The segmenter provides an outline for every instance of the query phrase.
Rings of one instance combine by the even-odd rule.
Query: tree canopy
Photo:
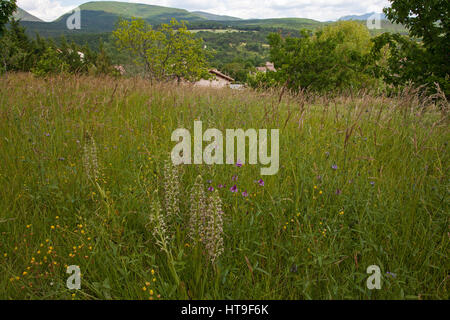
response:
[[[179,22],[174,19],[171,20],[170,24],[162,24],[159,29],[155,29],[142,19],[132,19],[131,21],[125,20],[120,21],[117,28],[113,33],[117,45],[119,49],[128,51],[136,56],[136,63],[143,65],[145,74],[152,79],[161,80],[179,79],[195,80],[200,78],[207,73],[207,69],[205,52],[202,45],[202,40],[195,38],[193,34],[188,31],[184,22]]]

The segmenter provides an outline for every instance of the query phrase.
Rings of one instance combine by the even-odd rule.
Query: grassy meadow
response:
[[[0,78],[0,299],[445,299],[449,299],[449,154],[448,105],[435,106],[406,91],[397,97],[374,96],[365,93],[328,97],[310,94],[291,95],[247,90],[217,90],[153,83],[140,79],[124,79],[65,76],[39,78],[23,73]],[[186,165],[177,167],[177,174],[166,174],[165,165],[175,144],[170,136],[176,128],[187,128],[193,133],[194,120],[203,120],[203,129],[280,129],[280,169],[275,176],[260,176],[260,165]],[[195,244],[188,233],[193,194],[216,194],[223,211],[223,233],[215,234],[223,244],[223,251],[213,263],[201,243]],[[177,213],[167,220],[166,235],[159,237],[151,215],[159,206],[163,216],[169,210]],[[82,274],[81,290],[69,290],[66,285],[68,265],[79,265]],[[368,290],[366,268],[378,264],[382,273],[382,289]],[[239,192],[229,191],[234,184]]]

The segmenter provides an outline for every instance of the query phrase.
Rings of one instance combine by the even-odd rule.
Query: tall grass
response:
[[[116,79],[69,76],[38,79],[28,74],[16,74],[0,81],[0,298],[7,299],[417,299],[448,299],[449,199],[448,105],[423,101],[411,92],[395,97],[375,96],[364,94],[330,97],[302,93],[295,95],[266,92],[203,89],[165,84],[152,84],[140,79]],[[207,165],[181,166],[178,173],[164,177],[164,165],[174,144],[170,139],[173,130],[184,126],[193,132],[194,119],[203,120],[203,128],[232,129],[237,128],[280,129],[280,169],[277,175],[260,177],[259,166]],[[194,185],[219,204],[214,216],[222,219],[219,229],[202,230],[223,237],[223,252],[213,259],[207,254],[212,244],[192,240],[189,222],[192,215]],[[374,263],[382,269],[382,289],[370,291],[366,286],[366,268]],[[67,265],[79,265],[82,273],[81,290],[74,292],[66,289]],[[158,211],[166,224],[167,238],[155,224]],[[235,183],[238,189],[236,193],[229,191]],[[163,249],[161,239],[167,240]]]

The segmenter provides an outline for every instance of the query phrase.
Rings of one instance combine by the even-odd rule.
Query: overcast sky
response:
[[[342,16],[348,15],[369,13],[370,12],[381,12],[382,8],[389,4],[389,0],[122,0],[122,2],[130,2],[150,4],[185,9],[189,11],[204,11],[216,14],[227,15],[246,19],[251,18],[270,18],[293,17],[308,18],[323,21],[335,20]],[[88,0],[18,0],[18,5],[23,9],[43,20],[47,21],[51,21],[71,10],[83,3],[88,2]]]

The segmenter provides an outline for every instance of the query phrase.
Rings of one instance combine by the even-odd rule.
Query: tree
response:
[[[373,81],[370,75],[366,57],[369,53],[371,48],[370,35],[366,27],[357,22],[349,21],[343,21],[324,28],[314,34],[304,30],[299,38],[291,37],[282,38],[280,34],[269,34],[269,43],[271,47],[270,55],[278,74],[276,78],[284,85],[290,89],[296,91],[302,88],[307,88],[319,91],[365,87]]]
[[[17,8],[16,1],[17,0],[0,0],[0,37],[2,36],[5,30],[5,26],[9,21],[10,18]]]
[[[418,72],[410,75],[410,80],[419,85],[426,84],[430,86],[434,86],[434,82],[438,82],[447,94],[450,95],[450,87],[449,82],[450,66],[448,62],[450,59],[450,41],[449,37],[450,21],[449,15],[450,7],[448,0],[390,0],[392,6],[384,9],[388,19],[393,22],[405,25],[409,30],[411,36],[421,39],[423,43],[423,50],[422,55],[417,56],[414,62],[417,65],[422,64],[422,68],[417,68]]]
[[[152,79],[160,80],[180,79],[195,80],[207,74],[206,58],[202,40],[195,38],[193,34],[188,31],[186,25],[178,22],[174,19],[168,24],[162,24],[160,28],[156,30],[142,19],[133,19],[131,21],[123,20],[119,21],[117,29],[113,33],[117,45],[120,50],[128,51],[136,56],[136,63],[144,66],[144,73]]]

